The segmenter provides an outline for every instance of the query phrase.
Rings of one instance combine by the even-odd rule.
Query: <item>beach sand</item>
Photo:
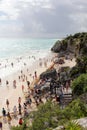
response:
[[[51,61],[52,57],[53,56],[48,56],[48,57],[38,60],[37,59],[34,63],[33,61],[33,64],[29,65],[29,63],[27,63],[29,61],[25,61],[26,63],[28,65],[26,65],[22,68],[19,70],[16,71],[18,72],[12,73],[9,75],[8,75],[2,79],[2,84],[0,86],[0,117],[2,114],[2,110],[3,106],[7,111],[6,100],[7,99],[9,100],[9,104],[10,112],[14,111],[13,110],[13,106],[15,105],[18,106],[18,97],[21,97],[22,99],[22,105],[25,99],[24,97],[24,93],[22,91],[22,85],[24,85],[24,90],[25,92],[28,91],[27,82],[25,81],[19,81],[18,75],[19,77],[19,75],[23,75],[27,76],[27,80],[31,82],[29,83],[32,83],[34,79],[34,74],[35,70],[37,73],[37,77],[44,71],[53,63]],[[17,83],[16,86],[18,87],[14,88],[13,86],[13,82],[15,79]],[[6,87],[6,80],[10,81],[9,82],[9,83]],[[47,61],[47,66],[44,65],[44,62]],[[40,62],[43,62],[43,64],[40,68]],[[13,68],[10,66],[11,68],[10,69],[15,69],[15,65],[14,64],[14,68]],[[23,72],[23,74],[21,74],[21,69]],[[10,63],[13,61],[9,61]],[[24,64],[24,61],[23,62]]]
[[[25,100],[25,97],[24,92],[26,92],[28,91],[27,82],[25,81],[19,81],[18,76],[22,74],[21,73],[19,69],[17,72],[5,77],[2,81],[3,83],[0,87],[0,115],[2,115],[2,108],[4,107],[6,110],[7,111],[6,100],[7,98],[9,100],[9,104],[10,112],[13,112],[13,108],[15,104],[16,105],[18,109],[18,97],[21,97],[22,101],[21,99],[22,104],[21,102],[22,106]],[[34,80],[35,82],[34,77],[34,73],[36,70],[37,74],[37,77],[39,77],[39,75],[52,65],[53,65],[52,59],[55,57],[55,53],[54,56],[52,53],[51,55],[47,57],[42,60],[35,61],[32,65],[28,66],[29,65],[24,66],[22,70],[23,71],[23,75],[24,74],[27,76],[27,80],[31,81],[30,82],[31,84]],[[71,60],[73,61],[67,60],[65,60],[65,64],[56,66],[58,67],[59,70],[59,67],[64,66],[69,66],[71,67],[75,65],[75,59]],[[13,88],[13,80],[15,79],[17,83],[17,87],[15,88]],[[7,124],[6,123],[3,127],[4,130],[9,130],[9,128]],[[17,125],[18,121],[13,120],[12,123],[12,125],[16,125],[15,124]],[[8,88],[5,84],[6,80],[10,81],[9,82]],[[22,87],[20,86],[24,85],[24,91],[23,93],[22,91]],[[39,65],[41,61],[43,62],[43,65],[41,66]],[[44,61],[48,62],[47,63],[47,67],[45,64],[44,66]],[[27,70],[28,67],[28,72]],[[26,62],[27,64],[27,61]],[[3,86],[5,87],[2,87]]]

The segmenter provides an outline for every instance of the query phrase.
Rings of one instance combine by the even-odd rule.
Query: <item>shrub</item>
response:
[[[65,126],[65,130],[82,130],[82,127],[77,123],[73,121],[71,121]]]
[[[86,92],[87,92],[87,74],[83,74],[81,75],[73,81],[71,86],[72,88],[73,94],[77,95],[77,96],[82,94]]]

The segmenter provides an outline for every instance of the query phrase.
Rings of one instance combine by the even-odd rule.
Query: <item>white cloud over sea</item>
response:
[[[0,0],[0,37],[58,37],[56,38],[66,36],[67,34],[71,34],[76,32],[87,31],[87,0]]]

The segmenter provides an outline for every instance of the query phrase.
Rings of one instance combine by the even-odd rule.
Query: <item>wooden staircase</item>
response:
[[[72,93],[66,93],[68,94],[63,94],[62,103],[63,106],[67,106],[72,100]]]

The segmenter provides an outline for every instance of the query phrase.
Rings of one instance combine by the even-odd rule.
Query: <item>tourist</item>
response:
[[[30,81],[27,81],[27,85],[29,88],[30,84]]]
[[[29,117],[29,109],[25,109],[24,111],[24,115],[25,119],[27,117]]]
[[[3,118],[3,122],[6,123],[7,122],[6,119],[6,111],[3,107],[2,112]]]
[[[9,100],[7,98],[6,103],[8,109],[9,107]]]
[[[8,123],[10,126],[12,118],[11,117],[10,113],[8,111],[7,116]]]
[[[35,79],[37,79],[37,72],[35,70],[34,75]]]
[[[13,108],[14,117],[16,118],[17,116],[17,107],[15,105]]]
[[[14,64],[13,65],[13,61],[11,64],[12,68]]]
[[[18,76],[19,82],[20,80],[20,76]]]
[[[6,111],[3,107],[2,112],[4,118],[6,115]]]
[[[21,117],[19,120],[19,125],[22,125],[23,123],[23,121]]]
[[[21,97],[19,97],[18,100],[18,104],[21,104]]]
[[[16,80],[14,80],[13,83],[13,87],[16,88]]]
[[[2,122],[0,120],[0,130],[2,130]]]
[[[42,99],[41,98],[40,96],[39,98],[39,103],[43,103]]]
[[[6,85],[8,88],[9,83],[7,79],[6,81]]]
[[[22,92],[24,92],[24,85],[22,85]]]
[[[0,77],[0,86],[2,83],[2,81]]]
[[[23,74],[23,71],[21,69],[21,74]]]
[[[22,108],[20,102],[18,108],[19,112],[19,115],[23,114],[21,112],[21,110]]]
[[[27,104],[25,102],[23,105],[24,110],[25,109],[27,108]]]
[[[30,108],[31,106],[32,100],[30,96],[30,94],[27,99],[26,103]]]

